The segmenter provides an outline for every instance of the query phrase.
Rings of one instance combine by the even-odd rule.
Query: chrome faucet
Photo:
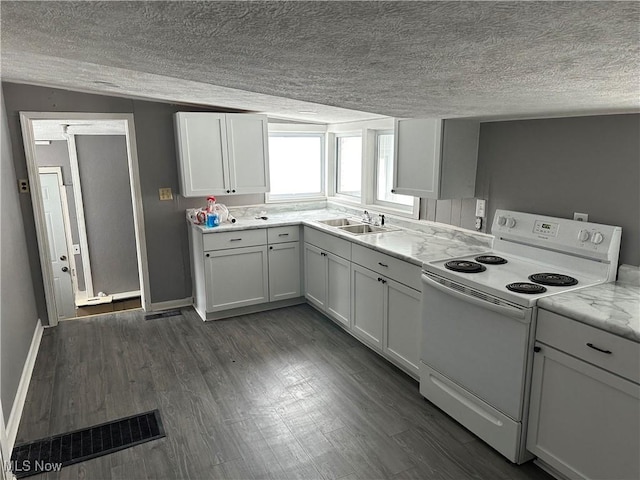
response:
[[[363,216],[362,221],[365,223],[373,224],[373,221],[372,217],[367,210],[365,210]]]

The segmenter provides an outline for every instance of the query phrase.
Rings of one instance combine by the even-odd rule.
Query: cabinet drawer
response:
[[[339,238],[305,226],[304,231],[304,241],[324,250],[351,261],[351,242]]]
[[[254,229],[252,230],[244,230],[208,233],[203,235],[203,247],[204,251],[215,250],[244,247],[260,245],[266,245],[267,241],[267,236],[266,229]]]
[[[555,313],[540,309],[538,313],[536,336],[536,340],[558,349],[632,381],[640,384],[640,344]],[[598,351],[594,347],[610,352],[606,353]]]
[[[288,226],[269,228],[267,230],[268,243],[271,244],[289,242],[294,242],[299,240],[299,228],[298,224],[293,226]]]
[[[396,258],[359,245],[353,245],[352,250],[352,261],[358,264],[419,291],[421,290],[421,268],[408,262]]]

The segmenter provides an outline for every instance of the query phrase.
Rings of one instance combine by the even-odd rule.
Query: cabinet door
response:
[[[289,242],[269,246],[268,259],[269,257],[269,285],[270,301],[274,301],[300,297],[300,249],[299,242]]]
[[[415,374],[419,375],[419,367],[421,328],[421,292],[389,279],[386,284],[386,319],[383,351],[390,357]]]
[[[200,197],[212,194],[222,194],[226,193],[229,177],[227,162],[227,141],[224,114],[193,112],[180,112],[175,114],[176,143],[180,174],[181,186],[181,194],[186,197]]]
[[[325,253],[325,257],[327,265],[327,286],[326,313],[346,327],[350,327],[351,309],[350,270],[350,261],[330,253]]]
[[[266,245],[205,252],[205,274],[207,305],[207,312],[212,312],[263,303],[269,301],[268,286],[268,262]]]
[[[382,350],[383,342],[384,326],[384,295],[385,291],[381,276],[374,272],[356,264],[352,264],[351,274],[352,282],[353,302],[352,315],[353,323],[352,332],[368,344]]]
[[[229,157],[229,170],[231,182],[232,193],[263,193],[269,191],[268,146],[267,117],[263,115],[239,114],[226,114],[226,129]]]
[[[541,350],[535,354],[527,442],[527,449],[538,456],[542,460],[569,478],[601,479],[606,478],[627,479],[640,478],[640,386],[545,345],[539,344]]]
[[[442,119],[398,119],[395,123],[394,156],[394,182],[393,193],[411,195],[426,198],[438,198],[440,183],[441,148],[442,136]]]
[[[304,261],[305,295],[308,300],[322,310],[325,310],[326,302],[327,276],[327,271],[325,257],[326,254],[316,247],[305,242],[304,247]]]

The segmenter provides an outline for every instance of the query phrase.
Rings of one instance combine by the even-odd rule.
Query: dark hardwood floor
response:
[[[308,306],[304,305],[204,324],[190,308],[180,316],[145,321],[143,311],[118,312],[100,317],[64,322],[44,333],[16,442],[19,443],[159,408],[167,437],[65,468],[58,473],[47,473],[38,478],[148,479],[378,479],[551,479],[532,463],[514,466],[419,395],[417,383]]]

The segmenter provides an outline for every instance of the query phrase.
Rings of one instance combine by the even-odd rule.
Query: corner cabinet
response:
[[[179,164],[181,194],[186,197],[200,197],[213,194],[220,195],[263,193],[269,190],[268,136],[267,125],[268,121],[266,115],[244,114],[229,114],[202,112],[179,112],[174,115],[176,138],[176,145]]]
[[[191,249],[191,263],[194,291],[194,307],[203,320],[212,320],[302,303],[300,257],[299,226],[290,226],[240,230],[233,230],[204,232],[197,227],[191,226],[189,230]]]
[[[567,478],[586,479],[636,479],[640,477],[640,344],[628,340],[545,310],[540,309],[538,316],[527,442],[527,449],[536,455],[542,467]]]
[[[435,199],[468,198],[475,196],[475,185],[479,132],[479,122],[467,120],[419,119],[396,119],[395,124],[394,149],[394,170],[393,193]]]

